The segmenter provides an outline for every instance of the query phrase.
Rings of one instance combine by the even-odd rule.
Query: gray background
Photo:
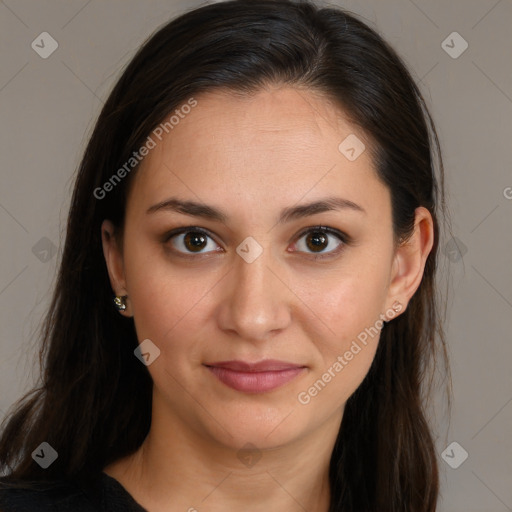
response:
[[[451,423],[438,411],[439,438],[437,442],[442,478],[441,511],[512,511],[512,380],[509,373],[512,356],[512,297],[511,246],[512,175],[511,170],[512,98],[511,50],[512,0],[398,0],[344,1],[330,2],[360,14],[391,43],[408,64],[427,99],[438,128],[444,154],[455,245],[446,234],[442,240],[441,267],[451,275],[452,284],[446,325],[453,373],[454,403]],[[142,42],[165,21],[203,2],[115,0],[7,0],[0,2],[0,36],[1,50],[0,91],[1,126],[0,223],[2,247],[0,274],[0,419],[14,401],[30,388],[38,375],[36,330],[48,304],[62,245],[74,173],[99,110],[118,74]],[[43,32],[48,32],[58,43],[58,49],[45,60],[30,45]],[[461,40],[446,38],[456,30],[470,46],[455,59],[443,49],[442,42],[456,52],[462,50]],[[470,456],[455,470],[441,457],[456,465],[461,462],[464,449]]]

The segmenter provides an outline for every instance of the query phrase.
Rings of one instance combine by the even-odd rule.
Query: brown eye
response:
[[[173,250],[184,255],[191,254],[202,254],[210,252],[218,252],[219,247],[213,240],[211,236],[202,230],[188,228],[190,229],[182,229],[168,234],[165,238],[165,243],[171,243]]]
[[[194,252],[199,251],[206,246],[206,236],[199,232],[187,232],[183,240],[183,242],[186,248]]]
[[[326,248],[328,244],[328,237],[323,233],[317,231],[313,231],[308,234],[306,238],[306,244],[308,248],[315,252],[319,252]]]
[[[296,251],[304,252],[308,254],[318,254],[317,258],[328,257],[338,254],[342,250],[344,246],[348,244],[349,237],[341,232],[339,232],[330,228],[316,227],[311,229],[309,229],[301,234],[298,242],[296,242],[295,247]]]
[[[351,238],[343,232],[330,228],[319,226],[303,231],[295,245],[293,252],[302,252],[314,256],[315,259],[327,258],[339,254],[345,246],[351,244]],[[163,242],[166,244],[170,243],[174,252],[185,257],[188,256],[206,254],[214,252],[222,252],[223,250],[213,239],[211,235],[202,229],[191,227],[175,229],[163,237]]]

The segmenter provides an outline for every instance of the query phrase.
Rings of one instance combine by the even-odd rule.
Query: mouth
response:
[[[243,361],[227,361],[204,364],[205,367],[221,382],[231,388],[240,391],[248,393],[261,393],[277,389],[307,371],[307,367],[305,366],[278,360],[266,360],[255,363],[251,363]]]

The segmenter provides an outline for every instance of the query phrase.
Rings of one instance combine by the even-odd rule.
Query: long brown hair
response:
[[[110,218],[122,233],[127,191],[137,166],[105,194],[97,193],[146,141],[149,134],[181,104],[197,94],[219,88],[247,95],[270,83],[295,85],[321,93],[338,105],[368,135],[374,146],[373,156],[379,176],[391,191],[394,236],[406,238],[413,231],[415,208],[424,205],[433,217],[435,242],[425,266],[423,278],[404,313],[383,327],[375,359],[365,379],[348,401],[330,464],[331,511],[434,512],[439,491],[438,467],[432,432],[426,418],[426,400],[431,394],[435,361],[444,362],[442,375],[448,375],[447,354],[435,279],[441,220],[446,219],[443,166],[437,132],[422,95],[403,62],[380,36],[355,16],[337,8],[317,6],[308,1],[270,0],[236,0],[206,5],[186,13],[161,27],[139,50],[119,78],[100,114],[78,170],[69,214],[65,244],[53,298],[41,330],[41,384],[17,401],[1,426],[0,457],[4,485],[28,487],[92,474],[141,447],[151,424],[152,382],[149,372],[132,353],[138,345],[133,320],[119,315],[112,305],[113,296],[102,251],[100,228],[103,219]],[[44,440],[58,451],[58,459],[44,471],[32,460],[31,452]]]

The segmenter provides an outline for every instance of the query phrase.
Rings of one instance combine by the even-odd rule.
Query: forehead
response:
[[[286,86],[272,86],[244,95],[226,90],[217,90],[196,96],[197,106],[174,126],[168,137],[164,136],[163,145],[170,149],[177,147],[194,132],[194,137],[200,139],[200,144],[187,146],[196,152],[201,144],[211,150],[217,139],[223,138],[224,149],[240,149],[238,145],[249,140],[257,144],[261,141],[267,151],[272,149],[272,143],[287,143],[290,147],[299,142],[308,142],[312,145],[319,145],[323,138],[324,145],[335,143],[340,134],[358,131],[361,138],[365,135],[349,124],[340,108],[318,92]],[[295,152],[301,152],[301,146],[295,146]],[[278,139],[275,136],[282,134],[287,137]],[[187,151],[187,147],[180,149]]]
[[[364,133],[346,119],[342,110],[320,94],[307,90],[284,86],[262,89],[253,94],[243,96],[223,89],[194,96],[198,104],[186,114],[182,113],[177,122],[162,138],[144,159],[136,173],[128,201],[145,204],[163,199],[169,194],[204,200],[216,196],[222,203],[227,197],[247,199],[246,205],[270,206],[274,199],[284,204],[297,203],[306,193],[310,199],[336,191],[364,203],[364,197],[388,192],[377,178],[369,151],[365,150],[356,160],[350,162],[338,147],[348,137],[357,137],[368,149],[370,144]]]

